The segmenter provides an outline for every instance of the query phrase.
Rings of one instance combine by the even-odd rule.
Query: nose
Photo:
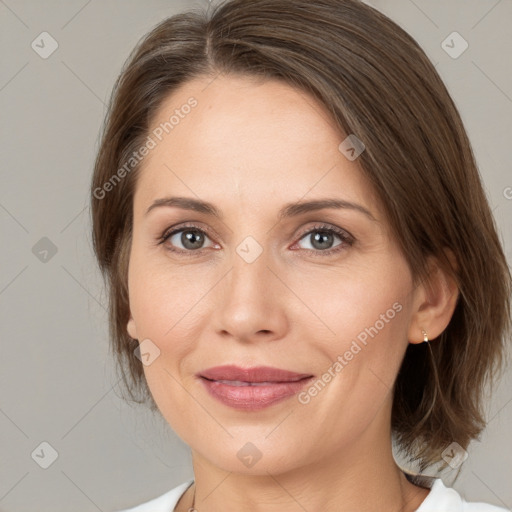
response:
[[[290,293],[277,276],[267,252],[263,251],[257,259],[249,263],[236,253],[232,260],[233,266],[217,286],[217,295],[215,299],[214,327],[217,334],[225,338],[232,338],[241,342],[256,342],[262,340],[277,340],[285,336],[289,326],[289,319],[286,306],[290,304]]]

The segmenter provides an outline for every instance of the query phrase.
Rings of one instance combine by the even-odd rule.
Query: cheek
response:
[[[405,309],[411,298],[412,283],[406,266],[399,261],[385,261],[381,258],[373,264],[354,265],[332,269],[328,273],[302,273],[291,286],[315,315],[326,337],[325,346],[332,346],[333,341],[341,346],[358,338],[362,343],[379,335],[401,333],[407,323],[407,315]]]
[[[310,347],[311,360],[314,364],[318,380],[326,383],[314,382],[301,397],[306,410],[315,410],[315,417],[319,417],[328,432],[344,432],[347,436],[339,439],[335,433],[331,440],[334,446],[356,436],[367,427],[381,409],[384,401],[388,400],[407,344],[407,332],[410,312],[410,280],[407,272],[383,272],[385,266],[379,266],[358,272],[351,272],[323,282],[316,280],[316,286],[322,285],[322,293],[305,295],[310,283],[303,284],[301,297],[308,297],[323,321],[330,329],[321,329],[326,335],[320,336],[312,323],[306,338],[312,340]]]
[[[191,271],[192,267],[180,268],[162,256],[155,258],[140,251],[134,250],[131,257],[129,272],[129,291],[131,312],[135,320],[139,334],[144,337],[157,340],[161,343],[170,338],[174,338],[190,327],[190,323],[203,313],[201,309],[201,298],[211,286],[207,280],[210,279],[206,270],[202,276],[197,272]]]
[[[323,370],[343,376],[332,380],[332,397],[351,395],[361,397],[369,393],[376,398],[386,393],[392,385],[407,345],[407,332],[409,323],[412,282],[406,264],[398,257],[379,258],[374,265],[354,266],[346,270],[338,270],[327,279],[319,279],[318,275],[313,279],[304,278],[298,294],[307,301],[320,319],[323,336],[319,336],[312,323],[308,338],[314,340],[314,349],[319,356],[317,366],[324,366]]]
[[[129,287],[131,312],[136,324],[140,342],[148,339],[155,345],[158,355],[151,364],[143,366],[146,381],[155,401],[173,428],[178,428],[187,416],[187,402],[190,407],[190,396],[183,392],[183,385],[188,386],[192,373],[198,369],[186,366],[194,357],[194,351],[209,313],[208,309],[209,297],[204,295],[216,284],[210,269],[203,272],[193,271],[191,266],[184,271],[172,266],[166,261],[158,261],[149,265],[147,256],[134,253],[129,274]]]
[[[408,301],[406,290],[394,287],[377,289],[370,287],[367,291],[356,285],[353,289],[346,287],[347,295],[339,296],[333,317],[334,327],[338,333],[340,342],[344,343],[356,340],[363,346],[368,346],[372,340],[380,340],[379,343],[386,343],[393,344],[398,341],[397,336],[404,333],[407,326],[407,316],[405,312],[405,307]]]
[[[169,423],[178,430],[188,416],[187,403],[190,407],[190,396],[183,392],[184,363],[194,351],[194,343],[199,337],[199,326],[198,319],[205,317],[204,302],[199,299],[205,294],[204,281],[192,279],[190,273],[177,271],[159,262],[149,265],[147,257],[134,254],[131,263],[129,280],[130,308],[137,327],[140,342],[148,339],[157,347],[158,355],[151,364],[143,366],[145,378],[155,401]]]

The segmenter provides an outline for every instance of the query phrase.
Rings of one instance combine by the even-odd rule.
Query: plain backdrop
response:
[[[144,407],[133,407],[122,401],[108,350],[106,296],[91,250],[88,189],[107,101],[115,80],[126,57],[138,40],[163,18],[192,7],[208,8],[208,0],[95,0],[51,1],[0,0],[0,51],[1,157],[0,220],[1,234],[0,269],[1,352],[0,357],[0,512],[110,511],[134,505],[158,495],[193,477],[189,450],[160,417],[151,415]],[[373,0],[371,4],[397,22],[420,43],[444,80],[465,122],[509,260],[512,247],[512,180],[511,165],[512,119],[512,1],[506,0]],[[488,405],[489,426],[479,441],[472,444],[458,480],[452,485],[469,500],[490,502],[510,509],[512,505],[512,372],[509,368]],[[456,58],[445,51],[443,41],[455,31],[468,43],[467,50]],[[445,483],[451,484],[455,470],[444,473]],[[59,47],[45,59],[41,54],[52,49],[52,44]],[[33,47],[44,36],[46,43]]]

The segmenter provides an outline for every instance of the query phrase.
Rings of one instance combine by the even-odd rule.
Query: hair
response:
[[[126,163],[145,144],[153,117],[165,99],[179,87],[196,78],[214,78],[220,74],[266,80],[278,80],[307,93],[324,105],[342,134],[355,134],[366,146],[357,161],[382,202],[392,232],[404,254],[416,283],[429,277],[428,256],[433,256],[458,285],[459,297],[449,325],[433,343],[409,344],[395,382],[391,421],[392,432],[400,450],[422,470],[441,460],[442,450],[454,440],[464,448],[484,430],[484,388],[493,383],[502,369],[511,325],[510,308],[511,276],[469,141],[457,109],[438,73],[416,41],[388,17],[358,0],[228,0],[206,10],[193,10],[166,18],[141,39],[128,58],[114,86],[102,132],[91,185],[92,238],[95,254],[108,289],[111,348],[130,400],[148,404],[153,412],[157,408],[146,383],[141,361],[133,354],[138,343],[126,333],[130,313],[127,279],[133,220],[133,198],[141,162],[126,172]],[[448,248],[456,258],[455,264],[445,255]]]

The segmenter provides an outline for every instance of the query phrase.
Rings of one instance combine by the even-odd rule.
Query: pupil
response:
[[[183,246],[190,249],[199,248],[202,243],[202,235],[195,231],[186,231],[188,232],[183,232],[182,237],[182,242]]]
[[[332,234],[325,232],[317,232],[314,236],[313,240],[313,244],[312,244],[315,248],[322,249],[329,248],[322,245],[322,243],[329,242],[331,237],[332,237]],[[319,247],[316,246],[316,244],[319,244]],[[327,243],[327,246],[331,244]]]

